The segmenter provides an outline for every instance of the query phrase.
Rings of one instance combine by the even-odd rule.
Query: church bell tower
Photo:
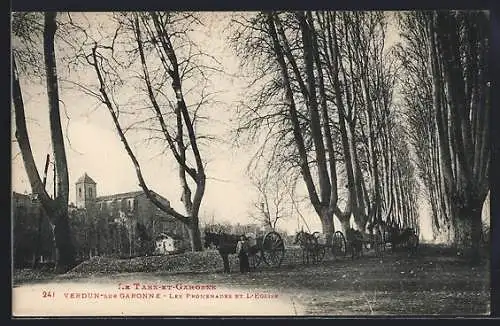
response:
[[[96,196],[96,182],[85,173],[79,178],[75,184],[76,186],[76,200],[75,200],[77,208],[86,208],[89,204],[95,200]]]

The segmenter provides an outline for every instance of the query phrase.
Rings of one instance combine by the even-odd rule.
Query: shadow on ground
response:
[[[349,258],[335,259],[329,254],[323,262],[313,265],[305,265],[301,263],[300,252],[289,250],[282,265],[278,268],[262,265],[248,274],[237,273],[237,260],[232,256],[231,263],[233,274],[222,274],[222,261],[216,252],[189,253],[173,256],[144,257],[127,260],[119,260],[107,258],[94,258],[79,265],[67,274],[55,276],[46,274],[42,277],[29,279],[22,276],[28,271],[17,271],[14,276],[17,284],[28,282],[60,282],[79,280],[90,282],[109,282],[111,278],[116,282],[127,280],[156,281],[175,283],[194,283],[215,284],[226,287],[243,288],[251,290],[264,290],[285,294],[300,306],[304,307],[303,314],[327,316],[332,315],[483,315],[490,313],[490,281],[489,260],[485,259],[481,265],[472,267],[447,248],[435,246],[422,246],[418,256],[409,258],[406,253],[385,253],[381,258],[369,253],[362,258],[353,260]]]

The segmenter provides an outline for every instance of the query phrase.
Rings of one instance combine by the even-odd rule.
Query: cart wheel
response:
[[[335,258],[341,257],[343,258],[346,256],[347,252],[347,246],[345,238],[342,232],[340,231],[336,231],[333,236],[332,239],[332,252]]]
[[[276,231],[271,231],[265,235],[262,245],[262,257],[264,261],[267,265],[275,267],[279,267],[283,261],[285,248],[284,243],[280,235]]]

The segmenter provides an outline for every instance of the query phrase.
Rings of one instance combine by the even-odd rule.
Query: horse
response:
[[[224,266],[224,273],[230,273],[229,254],[236,254],[236,250],[237,244],[240,239],[242,235],[238,235],[230,234],[223,232],[213,232],[205,231],[204,242],[205,240],[204,247],[208,248],[214,245],[222,258]],[[256,255],[259,250],[257,245],[249,245],[248,252],[249,259]]]
[[[351,257],[353,260],[356,256],[358,258],[362,256],[363,238],[363,236],[361,232],[352,228],[348,228],[346,231],[346,240],[349,245],[349,247],[351,251]]]
[[[416,255],[419,242],[419,239],[414,229],[412,228],[407,227],[400,232],[399,239],[400,244],[408,250],[408,254],[410,257]]]
[[[404,248],[408,250],[410,256],[415,255],[419,243],[419,239],[414,229],[409,227],[402,229],[395,225],[389,226],[389,233],[390,235],[388,240],[392,244],[392,248],[393,252],[398,248]]]
[[[377,221],[372,224],[368,225],[368,230],[369,230],[373,240],[378,242],[379,243],[383,244],[383,248],[381,249],[385,251],[385,247],[387,243],[391,243],[392,247],[391,225],[384,221],[380,220],[381,221]]]
[[[303,264],[309,264],[310,258],[312,258],[313,263],[317,263],[318,257],[319,245],[317,239],[311,234],[304,231],[297,232],[295,237],[294,244],[298,244],[302,250],[302,260]]]
[[[205,240],[204,247],[208,248],[214,245],[222,258],[224,266],[224,273],[230,273],[229,254],[236,254],[236,248],[237,244],[241,237],[241,235],[237,235],[229,234],[222,232],[217,233],[213,232],[205,231],[204,242]]]

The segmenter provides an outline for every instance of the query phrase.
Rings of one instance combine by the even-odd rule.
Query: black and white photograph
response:
[[[11,242],[12,316],[24,318],[52,317],[313,316],[436,316],[491,316],[490,195],[492,62],[489,10],[447,10],[385,11],[367,10],[237,11],[111,11],[103,12],[11,11]]]

